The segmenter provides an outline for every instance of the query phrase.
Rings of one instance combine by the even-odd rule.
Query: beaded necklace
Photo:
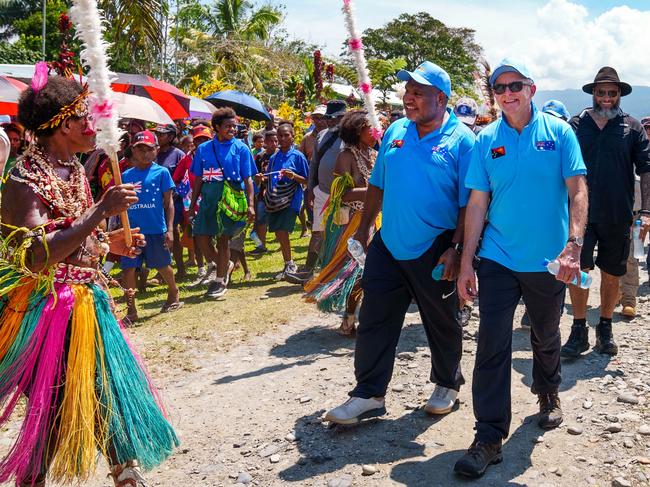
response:
[[[40,146],[33,143],[25,152],[22,158],[17,161],[16,166],[19,176],[12,174],[11,178],[16,181],[27,184],[51,211],[55,217],[67,217],[75,219],[85,212],[92,204],[92,199],[83,167],[75,155],[71,161],[56,161],[61,165],[73,168],[67,180],[63,180],[56,172],[52,164],[48,162],[48,156]]]

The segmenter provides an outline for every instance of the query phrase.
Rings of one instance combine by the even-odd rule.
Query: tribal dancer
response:
[[[116,487],[139,487],[145,484],[137,465],[149,470],[164,461],[179,443],[144,370],[128,342],[115,315],[113,303],[99,269],[100,257],[108,252],[134,257],[144,243],[137,229],[132,230],[134,246],[126,248],[123,231],[105,233],[99,228],[106,218],[120,214],[138,199],[132,185],[112,186],[97,203],[93,203],[84,171],[75,154],[93,150],[96,134],[88,113],[88,91],[73,80],[58,76],[37,75],[20,100],[18,114],[21,123],[37,137],[17,164],[3,190],[1,210],[2,238],[0,242],[0,426],[6,424],[26,395],[24,419],[18,436],[0,465],[0,484],[14,478],[17,486],[44,486],[47,474],[53,482],[70,482],[86,479],[93,473],[98,450],[108,459]]]
[[[340,334],[353,337],[355,333],[355,312],[362,295],[360,284],[362,269],[356,261],[347,253],[347,242],[356,232],[359,226],[368,182],[377,153],[373,148],[375,143],[365,110],[354,110],[346,114],[340,122],[339,136],[347,146],[338,156],[335,167],[336,178],[331,187],[330,198],[324,213],[325,235],[321,257],[323,268],[317,276],[305,285],[306,301],[315,302],[322,311],[346,311],[339,329]]]

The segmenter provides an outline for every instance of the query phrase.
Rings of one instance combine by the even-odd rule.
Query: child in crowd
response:
[[[158,146],[157,137],[151,131],[142,131],[133,137],[131,159],[133,167],[125,171],[122,177],[124,184],[133,184],[140,200],[129,208],[128,214],[132,227],[138,227],[145,236],[146,244],[141,254],[134,258],[122,257],[123,280],[128,309],[126,318],[127,322],[135,322],[138,318],[135,302],[135,269],[144,265],[151,269],[156,269],[168,285],[168,297],[160,312],[169,312],[179,309],[183,304],[179,299],[179,292],[175,281],[170,250],[173,243],[173,233],[174,208],[172,199],[173,181],[169,171],[155,163]]]

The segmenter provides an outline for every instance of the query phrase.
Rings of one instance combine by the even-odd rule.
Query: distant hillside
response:
[[[561,101],[565,104],[571,115],[575,115],[587,107],[592,106],[592,97],[584,92],[580,89],[566,89],[568,90],[538,91],[534,98],[535,103],[541,108],[545,102],[551,99],[556,99]],[[650,116],[650,87],[640,86],[634,86],[632,93],[621,100],[621,106],[624,111],[636,118],[641,118],[645,116]]]

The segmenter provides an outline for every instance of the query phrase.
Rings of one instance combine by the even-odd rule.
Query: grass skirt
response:
[[[168,457],[179,441],[162,408],[158,397],[139,359],[132,349],[112,310],[112,302],[105,289],[97,284],[56,284],[45,286],[39,280],[20,273],[10,266],[2,266],[0,273],[0,427],[8,422],[23,394],[27,397],[24,418],[19,434],[5,458],[0,461],[0,484],[13,478],[18,483],[31,480],[48,470],[52,481],[69,483],[87,478],[94,472],[98,450],[106,455],[110,448],[116,455],[118,461],[137,460],[144,469],[152,469]]]

